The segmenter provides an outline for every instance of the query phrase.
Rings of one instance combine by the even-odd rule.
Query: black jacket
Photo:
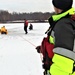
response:
[[[55,25],[53,29],[54,30],[55,44],[55,48],[58,47],[67,48],[65,49],[73,50],[74,42],[74,35],[75,23],[72,19],[68,17],[69,18],[65,17],[61,19],[60,19]]]

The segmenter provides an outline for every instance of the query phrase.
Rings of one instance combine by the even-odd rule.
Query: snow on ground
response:
[[[32,23],[33,25],[33,30],[29,30],[28,28],[28,34],[26,35],[23,28],[23,23],[12,23],[8,24],[8,23],[6,24],[0,24],[0,28],[4,25],[5,25],[6,29],[7,27],[8,33],[7,35],[1,35],[0,33],[0,75],[43,75],[43,70],[41,65],[42,65],[40,54],[38,54],[35,48],[36,46],[40,45],[43,38],[43,37],[47,36],[44,34],[47,29],[49,26],[49,24],[47,23]]]

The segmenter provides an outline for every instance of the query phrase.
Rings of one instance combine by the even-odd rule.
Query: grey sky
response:
[[[0,0],[0,10],[8,10],[8,12],[50,12],[54,11],[52,3],[52,0]],[[74,3],[75,5],[75,0],[74,1],[73,5],[75,8]]]

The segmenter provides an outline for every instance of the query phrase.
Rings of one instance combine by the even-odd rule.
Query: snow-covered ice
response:
[[[22,23],[8,23],[6,24],[0,24],[0,28],[4,25],[5,25],[6,29],[7,27],[8,33],[7,35],[1,35],[0,33],[0,75],[43,75],[43,72],[41,59],[40,54],[38,54],[35,48],[36,46],[40,45],[43,38],[44,37],[46,36],[45,33],[46,30],[48,29],[49,25],[48,23],[32,23],[33,25],[33,30],[29,30],[28,28],[28,34],[26,35],[23,28],[24,24]]]

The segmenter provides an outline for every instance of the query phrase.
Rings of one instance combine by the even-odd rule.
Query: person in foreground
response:
[[[74,0],[52,0],[52,1],[54,8],[56,14],[53,15],[48,19],[50,26],[48,30],[48,38],[43,39],[42,44],[41,46],[37,46],[36,48],[38,53],[42,53],[44,58],[43,61],[43,65],[44,63],[43,68],[44,68],[46,73],[43,74],[46,75],[75,75],[75,57],[74,42],[74,38],[75,22],[75,17],[74,8],[72,7],[73,1]]]
[[[54,39],[54,50],[53,48],[54,55],[52,59],[52,63],[53,62],[51,66],[50,65],[50,69],[49,71],[50,75],[75,75],[75,57],[74,42],[74,38],[75,22],[75,15],[74,11],[75,11],[73,7],[72,8],[73,0],[52,0],[53,5],[54,7],[54,11],[55,9],[56,14],[50,17],[49,20],[50,25],[52,25],[53,29],[51,33],[51,37],[52,35]]]

